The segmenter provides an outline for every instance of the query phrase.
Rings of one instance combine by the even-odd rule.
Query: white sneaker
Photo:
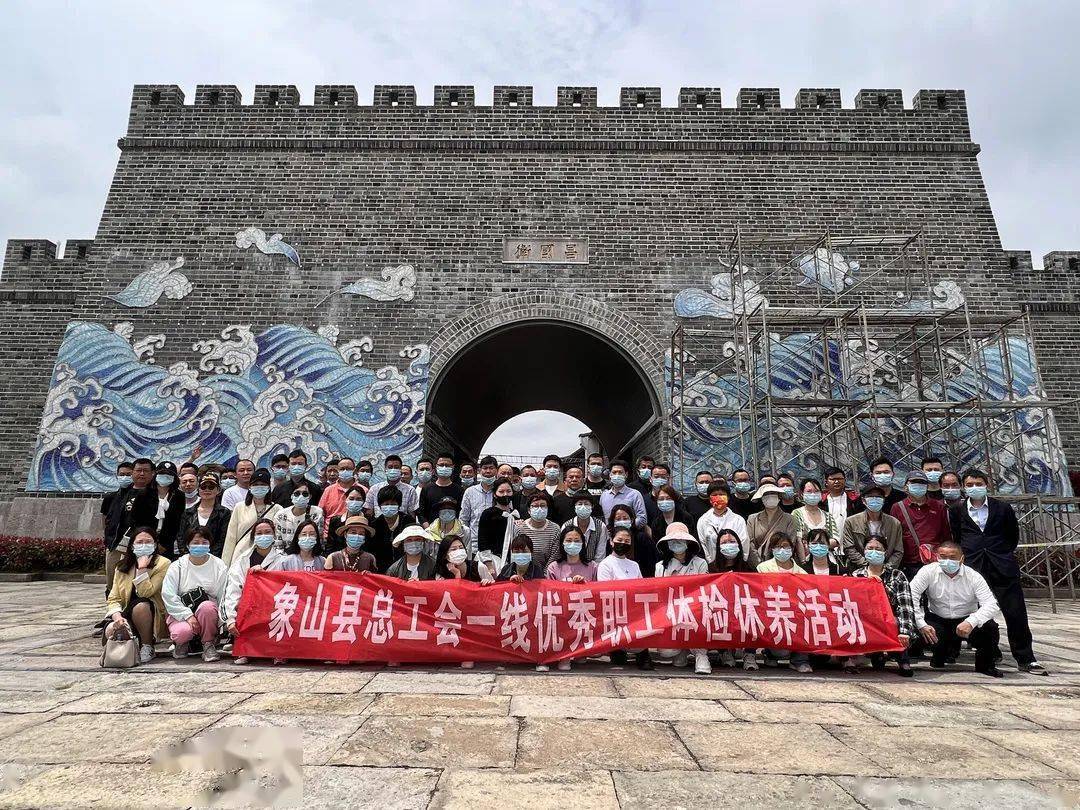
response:
[[[154,645],[145,644],[140,646],[140,653],[139,657],[140,663],[146,664],[152,662],[156,656]]]
[[[246,665],[249,659],[245,656],[241,656],[239,657],[234,657],[232,662],[236,665]]]
[[[562,671],[571,671],[571,660],[566,659],[558,662],[557,666],[557,670]]]
[[[701,675],[707,675],[712,673],[712,668],[707,655],[705,652],[697,652],[695,655],[695,673]]]
[[[464,669],[471,669],[475,666],[473,661],[463,661],[460,666]]]
[[[550,671],[550,666],[542,664],[538,664],[534,669],[538,672],[546,672]]]
[[[682,668],[687,666],[688,662],[688,651],[684,650],[679,650],[672,660],[672,666]]]

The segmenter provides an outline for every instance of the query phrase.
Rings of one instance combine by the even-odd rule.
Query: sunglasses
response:
[[[199,485],[199,491],[210,491],[215,490],[218,488],[217,484],[211,483],[204,483]]]

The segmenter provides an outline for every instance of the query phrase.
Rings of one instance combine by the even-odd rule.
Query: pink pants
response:
[[[201,638],[204,644],[211,643],[216,640],[218,633],[218,610],[215,603],[208,600],[199,605],[195,612],[200,625],[201,633]],[[172,642],[181,644],[190,642],[195,634],[187,621],[179,621],[168,615],[166,620]]]

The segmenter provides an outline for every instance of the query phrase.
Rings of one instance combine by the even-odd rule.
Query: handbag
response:
[[[104,668],[131,668],[136,665],[138,658],[138,643],[126,626],[116,630],[115,636],[103,640],[104,648],[100,660],[100,666]]]
[[[921,542],[911,520],[905,504],[902,501],[898,504],[908,529],[916,541],[919,556],[921,564],[927,564],[936,561],[937,557],[936,551],[932,545]]]
[[[200,585],[178,596],[181,602],[190,610],[195,613],[197,609],[203,602],[208,601],[210,597]]]

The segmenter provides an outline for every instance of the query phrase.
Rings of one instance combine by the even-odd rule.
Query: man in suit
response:
[[[885,494],[881,487],[874,485],[864,490],[862,494],[864,510],[847,518],[844,523],[841,546],[846,557],[849,570],[855,570],[867,565],[863,554],[866,543],[871,535],[878,535],[885,538],[886,552],[886,565],[899,569],[902,564],[904,549],[902,537],[902,529],[898,520],[885,512]]]
[[[1018,521],[1011,505],[987,495],[988,476],[980,470],[970,469],[963,474],[963,484],[966,497],[950,508],[950,523],[955,540],[960,543],[967,564],[982,575],[992,590],[1005,620],[1011,650],[1020,670],[1033,674],[1046,675],[1047,671],[1035,658],[1032,648],[1032,640],[1015,552],[1019,539]]]

